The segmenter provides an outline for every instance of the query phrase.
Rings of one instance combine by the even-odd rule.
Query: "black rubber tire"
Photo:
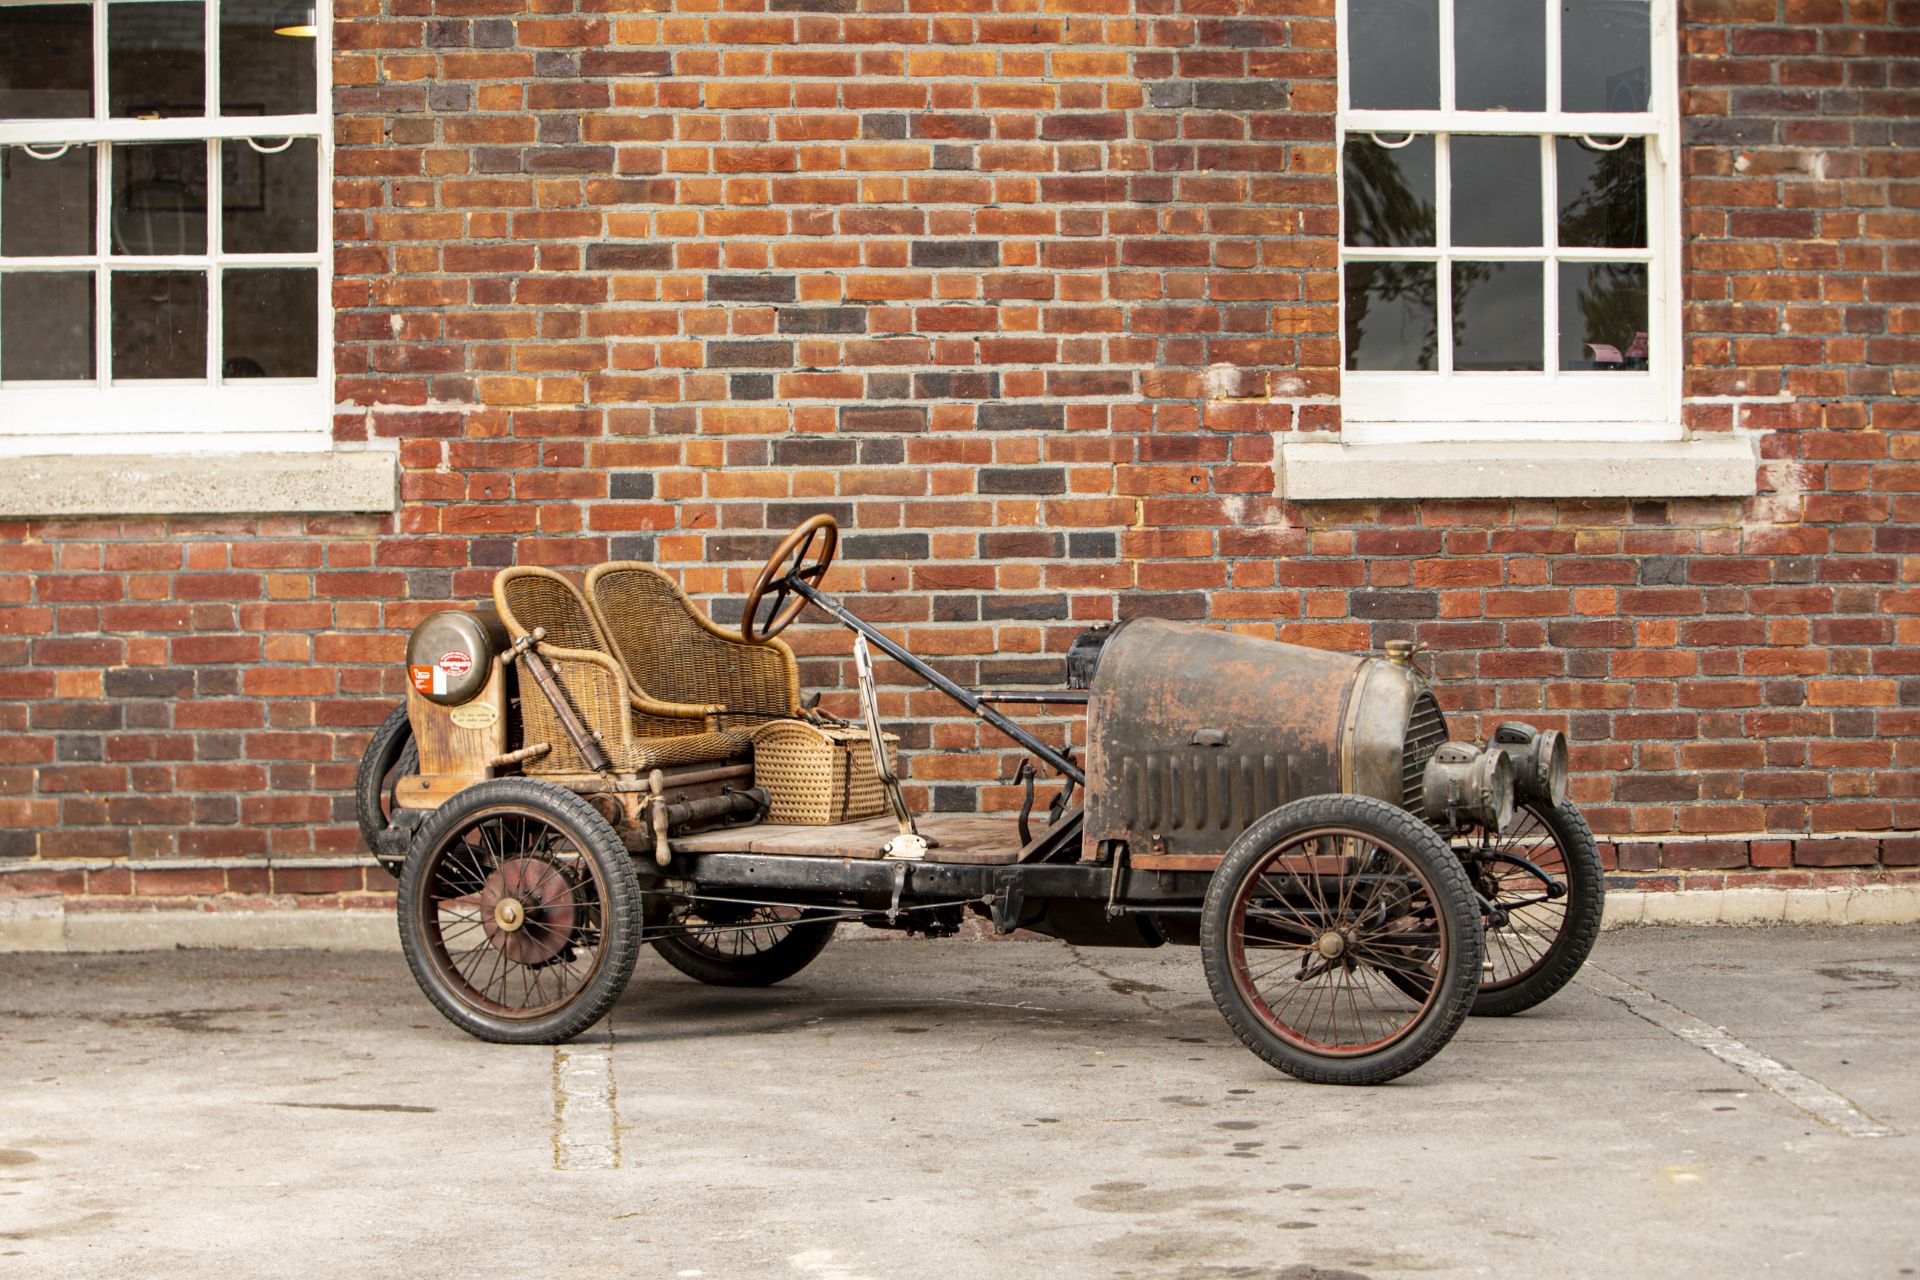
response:
[[[1370,797],[1334,793],[1296,800],[1258,819],[1237,838],[1211,877],[1201,915],[1200,942],[1203,965],[1215,1002],[1240,1040],[1270,1065],[1303,1081],[1326,1084],[1365,1085],[1384,1083],[1419,1067],[1441,1050],[1462,1025],[1477,989],[1481,952],[1480,914],[1466,872],[1437,832],[1402,809]],[[1345,1057],[1315,1052],[1287,1041],[1267,1026],[1237,985],[1230,925],[1242,882],[1256,875],[1274,849],[1322,830],[1356,833],[1405,857],[1426,882],[1441,929],[1443,960],[1431,999],[1396,1040],[1373,1052]]]
[[[376,838],[390,826],[395,787],[399,780],[418,772],[418,753],[404,701],[391,712],[374,732],[360,760],[355,783],[356,818],[365,846],[380,860],[383,867],[397,877],[400,869],[400,861],[381,855]]]
[[[477,1038],[497,1043],[556,1044],[571,1040],[598,1022],[621,997],[637,960],[641,937],[641,894],[631,857],[610,825],[578,795],[548,783],[521,778],[502,778],[477,783],[440,805],[417,835],[399,880],[398,905],[399,930],[406,960],[423,993],[448,1020]],[[564,1006],[538,1018],[511,1018],[488,1011],[461,996],[442,972],[419,909],[436,846],[491,810],[530,811],[565,834],[591,864],[599,889],[599,927],[603,952],[598,970]]]
[[[818,957],[835,935],[837,921],[807,921],[803,918],[791,926],[787,934],[763,950],[749,955],[729,956],[701,947],[682,936],[660,937],[652,943],[665,961],[684,974],[706,984],[727,987],[762,987],[772,985],[800,972]]]
[[[1605,894],[1603,872],[1595,841],[1588,823],[1569,800],[1556,808],[1528,806],[1552,835],[1565,865],[1567,889],[1562,929],[1549,946],[1546,960],[1517,981],[1505,986],[1481,987],[1471,1009],[1473,1016],[1508,1016],[1538,1006],[1566,986],[1580,970],[1595,944],[1603,916]],[[1489,953],[1498,946],[1498,930],[1488,933]]]

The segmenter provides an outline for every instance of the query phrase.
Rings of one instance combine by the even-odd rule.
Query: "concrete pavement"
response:
[[[1532,1015],[1472,1022],[1434,1062],[1395,1084],[1365,1091],[1306,1086],[1273,1072],[1236,1043],[1212,1005],[1193,950],[1096,951],[1049,943],[905,942],[850,933],[801,976],[766,992],[706,989],[647,954],[609,1026],[562,1050],[481,1045],[441,1021],[393,954],[297,952],[0,955],[0,1276],[169,1276],[966,1277],[1042,1275],[1159,1278],[1490,1276],[1895,1276],[1919,1274],[1920,927],[1614,931],[1577,984]]]

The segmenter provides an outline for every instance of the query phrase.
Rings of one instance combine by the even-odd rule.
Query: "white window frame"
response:
[[[1682,418],[1681,244],[1677,33],[1675,0],[1651,0],[1649,110],[1641,114],[1465,111],[1454,109],[1454,0],[1438,0],[1441,102],[1438,110],[1358,110],[1350,106],[1349,0],[1336,0],[1339,73],[1336,170],[1342,219],[1340,255],[1343,279],[1346,262],[1376,260],[1445,262],[1454,257],[1472,261],[1545,259],[1545,371],[1512,373],[1449,371],[1452,334],[1450,289],[1435,290],[1442,371],[1356,371],[1345,368],[1345,287],[1339,288],[1342,353],[1342,440],[1352,445],[1456,441],[1674,441],[1685,436]],[[1437,246],[1449,245],[1450,204],[1447,139],[1454,134],[1539,136],[1541,140],[1542,246],[1516,249],[1346,246],[1344,152],[1348,136],[1401,137],[1410,134],[1435,136]],[[1554,165],[1556,137],[1645,138],[1649,240],[1646,249],[1556,249],[1559,207]],[[1553,371],[1558,344],[1558,261],[1648,263],[1648,372]],[[1547,102],[1557,103],[1560,95],[1560,3],[1546,0]]]
[[[107,0],[81,0],[93,6],[93,117],[0,121],[0,145],[31,145],[42,151],[85,144],[201,141],[209,151],[207,251],[203,254],[147,257],[104,253],[112,203],[109,149],[96,145],[94,244],[88,256],[6,258],[6,269],[92,270],[95,280],[95,381],[87,383],[0,382],[0,456],[155,454],[191,452],[310,452],[330,449],[333,395],[331,170],[332,152],[330,4],[315,0],[315,111],[308,114],[254,117],[219,117],[219,0],[205,0],[205,116],[149,120],[108,117]],[[205,381],[111,381],[110,271],[102,268],[196,268],[208,272],[208,367]],[[315,252],[224,258],[221,251],[220,146],[224,140],[244,139],[268,150],[295,138],[317,141],[317,240]],[[221,380],[221,269],[228,264],[250,267],[298,266],[316,268],[319,347],[315,378]],[[0,0],[0,6],[47,3],[54,0]]]

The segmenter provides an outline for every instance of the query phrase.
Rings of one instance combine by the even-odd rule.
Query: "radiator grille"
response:
[[[1403,807],[1416,814],[1424,812],[1423,779],[1425,767],[1436,750],[1449,739],[1443,712],[1431,693],[1424,690],[1417,695],[1411,709],[1403,754]]]

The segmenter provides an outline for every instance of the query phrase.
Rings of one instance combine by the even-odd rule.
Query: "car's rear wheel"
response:
[[[509,777],[477,783],[441,805],[419,832],[400,876],[398,911],[403,953],[424,994],[449,1020],[478,1038],[505,1043],[561,1043],[595,1024],[615,1003],[630,977],[640,945],[640,892],[630,856],[611,826],[579,796],[544,782]]]
[[[365,844],[389,873],[399,876],[401,860],[382,852],[378,837],[390,827],[396,804],[396,790],[400,781],[418,772],[418,749],[414,740],[406,705],[404,701],[391,712],[374,732],[361,758],[356,777],[355,790],[356,819]]]
[[[1301,1079],[1319,1083],[1374,1084],[1392,1079],[1422,1065],[1443,1047],[1461,1025],[1476,990],[1481,948],[1479,914],[1464,870],[1436,832],[1399,808],[1367,796],[1323,795],[1292,802],[1254,822],[1234,843],[1211,878],[1201,917],[1200,945],[1207,978],[1217,1004],[1240,1039],[1269,1064]]]
[[[1460,851],[1478,891],[1500,909],[1506,920],[1486,928],[1486,955],[1478,993],[1470,1012],[1477,1016],[1506,1016],[1534,1007],[1557,993],[1575,976],[1594,947],[1604,910],[1603,872],[1592,831],[1570,801],[1555,807],[1530,802],[1517,807],[1512,821],[1497,836],[1479,832],[1464,841]]]
[[[812,919],[803,908],[757,904],[718,903],[704,900],[664,899],[648,932],[659,931],[651,941],[664,960],[681,972],[701,982],[719,986],[768,986],[798,973],[820,955],[835,933],[836,921]]]

